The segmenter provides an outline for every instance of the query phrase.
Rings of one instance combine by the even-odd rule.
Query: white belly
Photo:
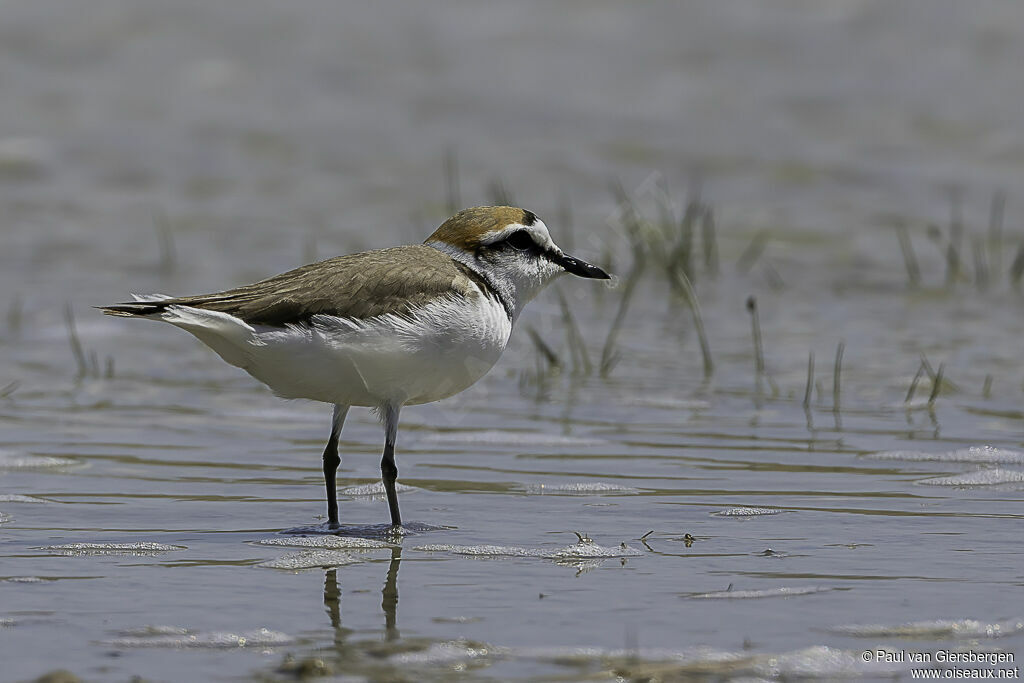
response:
[[[482,296],[469,298],[455,297],[436,301],[418,310],[411,316],[385,315],[365,321],[315,315],[310,325],[282,328],[250,326],[233,316],[186,307],[170,307],[163,319],[189,331],[212,348],[227,362],[242,368],[283,398],[303,398],[344,405],[377,406],[387,403],[416,404],[439,400],[464,390],[486,374],[503,352],[511,332],[511,323],[500,304]]]

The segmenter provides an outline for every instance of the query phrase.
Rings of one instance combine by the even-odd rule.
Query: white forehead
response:
[[[514,233],[521,230],[529,233],[536,243],[543,249],[556,247],[544,222],[538,218],[529,226],[518,223],[511,223],[507,225],[502,229],[490,232],[481,239],[481,244],[493,244],[505,239]]]

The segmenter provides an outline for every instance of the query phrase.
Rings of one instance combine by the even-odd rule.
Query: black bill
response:
[[[610,279],[610,277],[603,269],[567,255],[563,254],[555,254],[551,253],[548,256],[552,262],[564,268],[567,272],[584,278],[605,279]]]

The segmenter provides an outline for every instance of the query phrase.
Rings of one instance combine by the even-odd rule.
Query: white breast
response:
[[[389,402],[416,404],[439,400],[459,392],[476,382],[494,365],[507,344],[512,326],[502,306],[490,297],[453,295],[435,300],[407,316],[390,314],[362,321],[325,315],[314,316],[308,325],[281,328],[249,325],[231,315],[178,306],[169,307],[163,319],[189,331],[217,352],[226,361],[247,371],[282,397],[309,399],[345,405],[376,406]]]

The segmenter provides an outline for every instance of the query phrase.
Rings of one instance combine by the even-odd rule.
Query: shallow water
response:
[[[1015,3],[986,2],[941,9],[929,2],[759,2],[572,6],[516,4],[346,7],[327,2],[220,4],[150,1],[77,4],[46,1],[5,6],[0,41],[0,215],[4,216],[0,272],[0,476],[0,679],[22,681],[62,667],[87,680],[211,680],[348,674],[371,679],[643,678],[908,677],[910,664],[861,661],[862,651],[966,649],[1023,653],[1024,373],[1020,359],[1024,306],[1006,274],[1021,242],[1023,85],[1024,11]],[[376,471],[383,434],[373,414],[353,409],[341,438],[341,535],[324,535],[320,456],[331,420],[328,406],[280,400],[177,329],[102,317],[89,308],[142,292],[189,293],[237,284],[336,253],[422,240],[446,215],[445,155],[457,160],[461,204],[490,202],[499,184],[544,217],[556,239],[625,276],[632,262],[609,179],[618,178],[650,218],[663,181],[680,213],[693,169],[717,221],[718,275],[698,255],[693,273],[716,368],[706,381],[688,306],[675,298],[652,262],[618,336],[618,361],[608,376],[575,376],[555,291],[531,304],[500,364],[475,387],[443,403],[404,409],[398,443],[404,534],[390,533]],[[596,365],[624,287],[560,282]],[[950,186],[960,187],[964,231],[962,271],[947,283],[945,257],[927,235],[932,222],[949,238]],[[747,296],[757,295],[767,374],[756,382]],[[921,285],[908,287],[894,224],[906,225],[919,262]],[[526,326],[532,326],[563,360],[563,373],[540,373]],[[945,375],[933,402],[929,378],[905,401],[922,353]],[[990,199],[999,188],[1009,189],[1003,237],[988,231]],[[83,352],[76,363],[63,314],[70,305]],[[839,406],[833,398],[833,359],[844,341]],[[817,362],[810,406],[803,405],[809,350]],[[981,240],[990,277],[979,277],[971,245]],[[761,233],[765,248],[748,269],[749,246]]]

